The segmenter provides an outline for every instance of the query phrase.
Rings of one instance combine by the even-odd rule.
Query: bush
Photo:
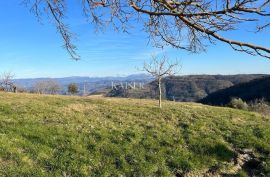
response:
[[[232,98],[229,104],[227,105],[230,107],[243,110],[248,110],[248,106],[249,107],[247,103],[240,98]]]
[[[78,87],[75,83],[72,83],[68,85],[68,92],[73,95],[73,94],[77,94],[79,92]]]
[[[270,107],[269,103],[268,103],[263,99],[261,99],[257,100],[259,99],[255,100],[255,101],[250,103],[249,106],[249,110],[252,111],[260,113],[264,115],[270,115]]]
[[[232,98],[230,102],[227,106],[238,109],[251,111],[260,113],[260,114],[268,116],[270,115],[270,104],[263,99],[256,99],[255,101],[247,103],[240,98]]]

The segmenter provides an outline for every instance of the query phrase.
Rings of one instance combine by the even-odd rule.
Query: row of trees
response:
[[[35,93],[44,94],[58,94],[60,91],[60,85],[56,80],[50,79],[51,80],[47,80],[39,81],[34,85],[33,90]],[[72,95],[77,94],[79,93],[79,89],[77,85],[74,83],[70,83],[67,88],[67,92]]]
[[[29,92],[32,92],[40,94],[57,94],[59,93],[61,89],[60,85],[57,81],[52,79],[47,79],[49,80],[45,80],[39,81],[34,84],[33,89]],[[0,91],[11,92],[17,92],[17,91],[21,92],[25,92],[28,91],[24,89],[17,86],[14,81],[14,74],[13,74],[10,72],[5,72],[1,74],[0,75]],[[79,92],[79,90],[78,86],[74,83],[72,83],[67,86],[67,92],[72,95],[80,93]]]
[[[54,80],[46,80],[42,81],[39,81],[35,84],[33,89],[34,91],[35,92],[41,94],[57,94],[60,90],[60,86],[58,82]]]

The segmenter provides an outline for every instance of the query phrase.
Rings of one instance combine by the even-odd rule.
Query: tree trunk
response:
[[[161,78],[158,79],[159,93],[159,107],[162,108],[162,102],[161,104],[162,100],[162,93],[161,82]]]

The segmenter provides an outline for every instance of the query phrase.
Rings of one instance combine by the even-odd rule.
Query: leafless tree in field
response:
[[[0,87],[5,91],[11,91],[16,92],[16,87],[13,80],[14,76],[15,75],[10,72],[5,72],[1,74],[0,77]]]
[[[57,94],[60,89],[59,83],[56,81],[52,79],[48,79],[50,80],[45,80],[39,81],[34,85],[34,89],[36,93],[43,94]]]
[[[162,79],[165,77],[175,75],[177,72],[177,68],[179,65],[177,61],[173,63],[170,62],[168,58],[164,55],[161,57],[159,57],[153,56],[150,62],[148,63],[144,63],[144,65],[143,70],[148,73],[155,78],[158,83],[159,95],[159,106],[161,109],[162,105]]]
[[[46,89],[45,83],[41,81],[39,81],[35,83],[33,87],[34,92],[40,94],[44,94]]]
[[[130,29],[132,25],[137,25],[139,22],[144,25],[144,29],[149,35],[149,37],[155,46],[160,47],[167,45],[177,48],[183,49],[192,52],[199,52],[206,49],[208,43],[214,44],[216,40],[230,45],[234,50],[247,53],[251,55],[258,55],[263,57],[270,58],[270,50],[269,46],[261,46],[254,44],[255,40],[249,42],[230,39],[226,33],[231,31],[238,30],[243,27],[242,25],[248,24],[250,29],[251,25],[254,29],[254,32],[258,33],[270,26],[270,0],[77,0],[78,4],[81,4],[82,10],[86,18],[97,25],[98,29],[102,29],[110,24],[114,29],[126,32]],[[23,2],[31,7],[31,11],[40,19],[45,13],[52,20],[64,41],[64,46],[74,59],[80,59],[76,52],[76,47],[72,42],[73,36],[65,22],[68,7],[72,8],[67,0],[24,0]]]

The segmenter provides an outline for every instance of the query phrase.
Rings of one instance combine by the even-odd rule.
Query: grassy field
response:
[[[0,93],[0,176],[177,176],[200,176],[204,175],[215,176],[219,174],[239,176],[247,176],[251,169],[237,168],[237,159],[241,151],[251,151],[253,157],[260,160],[260,166],[253,171],[257,176],[270,175],[270,118],[262,116],[256,113],[225,108],[213,107],[192,103],[184,103],[164,102],[164,107],[161,111],[157,106],[155,101],[149,100],[122,99],[116,98],[90,98],[55,96],[45,96],[26,94],[16,94]]]

